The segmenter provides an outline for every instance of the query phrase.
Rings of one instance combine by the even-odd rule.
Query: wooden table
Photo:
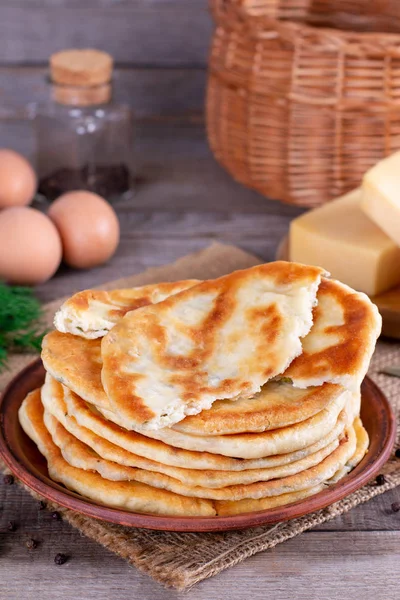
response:
[[[287,230],[290,219],[300,213],[299,209],[266,200],[234,183],[213,161],[205,141],[202,122],[194,120],[151,121],[139,125],[137,149],[139,184],[135,202],[116,207],[121,220],[122,238],[118,253],[109,264],[92,271],[83,273],[64,269],[51,281],[38,289],[41,300],[48,301],[80,288],[141,271],[147,267],[166,263],[218,240],[233,243],[268,260],[272,259],[278,242]],[[379,497],[341,517],[285,543],[266,553],[259,554],[230,570],[197,586],[184,596],[188,600],[214,600],[227,597],[231,600],[272,598],[276,600],[332,600],[338,598],[357,600],[393,600],[400,597],[400,513],[390,511],[391,502],[400,501],[400,491],[393,491]],[[6,486],[0,483],[0,600],[28,600],[125,599],[168,600],[181,596],[177,592],[164,589],[98,545],[82,537],[66,523],[54,520],[47,511],[38,511],[37,503],[17,486]],[[60,567],[54,566],[53,557],[60,551],[72,556],[68,563]],[[24,544],[29,536],[39,540],[40,546],[29,553]],[[16,533],[5,530],[10,519],[19,523]]]

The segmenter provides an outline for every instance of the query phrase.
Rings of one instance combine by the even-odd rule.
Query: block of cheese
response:
[[[400,248],[373,222],[365,214],[361,209],[361,190],[359,189],[316,209],[310,211],[293,220],[290,229],[290,259],[297,262],[321,266],[330,272],[332,277],[338,279],[356,289],[371,295],[379,294],[400,283]]]
[[[379,162],[364,175],[362,186],[362,195],[361,208],[382,230],[400,246],[400,152],[396,152],[387,158]]]

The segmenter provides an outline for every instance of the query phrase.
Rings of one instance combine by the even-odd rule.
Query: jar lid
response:
[[[54,83],[65,85],[88,87],[104,84],[110,82],[112,76],[113,60],[111,56],[107,53],[102,51],[91,49],[69,49],[53,54],[50,58],[50,68],[51,78]]]
[[[57,84],[52,86],[51,90],[52,94],[51,96],[53,100],[59,104],[80,107],[106,104],[110,102],[112,95],[112,87],[110,83],[90,87],[62,85]]]

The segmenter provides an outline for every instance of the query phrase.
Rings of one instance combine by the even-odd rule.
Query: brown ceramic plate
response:
[[[400,284],[394,288],[381,294],[370,297],[372,302],[377,306],[382,317],[382,335],[396,339],[400,339]],[[276,252],[276,260],[289,260],[289,240],[286,235],[281,241]]]
[[[41,361],[37,360],[22,371],[13,379],[5,391],[0,402],[0,456],[19,480],[45,498],[84,515],[98,519],[127,526],[173,531],[224,531],[252,527],[292,519],[323,508],[339,500],[358,489],[379,473],[381,468],[388,458],[393,447],[395,435],[395,419],[389,403],[381,391],[370,379],[366,378],[362,386],[362,402],[361,417],[371,439],[369,452],[359,465],[342,480],[316,495],[293,504],[269,510],[226,517],[209,517],[205,518],[160,516],[127,512],[96,504],[56,483],[49,478],[46,463],[36,446],[24,433],[18,421],[18,410],[27,393],[42,385],[45,373]]]

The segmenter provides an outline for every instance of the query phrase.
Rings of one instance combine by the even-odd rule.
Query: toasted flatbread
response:
[[[59,449],[54,443],[43,422],[43,407],[40,397],[40,390],[38,389],[28,395],[22,404],[19,411],[19,420],[25,432],[37,445],[40,451],[47,460],[49,474],[52,479],[62,483],[68,488],[83,495],[97,503],[133,512],[159,514],[174,516],[215,516],[215,510],[211,501],[202,499],[184,497],[165,490],[159,489],[134,481],[112,482],[103,478],[98,474],[72,467],[65,461]]]
[[[95,473],[71,466],[64,458],[58,447],[54,443],[44,423],[44,413],[39,390],[34,390],[24,401],[19,412],[20,421],[25,431],[35,442],[48,461],[49,474],[55,480],[100,504],[104,504],[136,512],[186,516],[205,516],[235,514],[257,510],[263,510],[296,501],[320,490],[323,485],[332,481],[337,473],[345,474],[343,468],[356,454],[360,455],[358,444],[359,437],[353,428],[349,429],[337,448],[317,465],[297,474],[281,479],[247,485],[232,486],[218,490],[209,490],[209,493],[225,498],[215,501],[207,500],[202,498],[188,497],[135,481],[115,481],[107,479]],[[88,460],[101,460],[86,447],[81,456],[82,447],[77,450],[81,460],[88,451]],[[188,489],[182,483],[180,489]],[[363,428],[359,423],[358,432]]]
[[[124,466],[114,461],[105,459],[92,448],[70,433],[49,411],[45,410],[44,415],[44,422],[53,439],[54,443],[59,447],[65,460],[72,466],[86,470],[96,471],[106,479],[114,481],[125,481],[134,480],[187,496],[214,499],[223,498],[236,490],[235,486],[240,486],[284,478],[300,473],[317,465],[334,451],[340,443],[340,436],[332,441],[317,452],[295,462],[277,467],[236,472],[222,471],[218,472],[214,471],[209,472],[187,469],[180,470],[169,468],[169,473],[158,470]],[[240,493],[245,493],[244,489],[240,488]]]
[[[101,338],[113,327],[118,320],[128,312],[149,304],[153,304],[161,301],[174,294],[191,287],[200,282],[197,280],[182,280],[184,281],[159,283],[128,289],[121,289],[109,291],[97,290],[87,290],[76,293],[64,303],[57,312],[54,319],[54,326],[59,332],[72,334],[89,339]]]
[[[261,391],[252,398],[240,399],[235,401],[225,400],[217,400],[209,410],[205,410],[196,415],[187,417],[172,427],[176,431],[202,436],[223,435],[242,433],[262,432],[289,426],[303,421],[315,415],[325,408],[345,391],[341,386],[332,384],[325,384],[321,386],[304,389],[296,388],[290,383],[282,379],[277,381],[269,381],[262,387]]]
[[[381,328],[382,320],[377,308],[364,293],[357,292],[340,282],[323,278],[318,290],[318,303],[314,310],[314,322],[311,331],[302,341],[303,351],[291,364],[284,375],[292,379],[294,385],[303,388],[320,385],[326,382],[336,383],[352,391],[358,390],[366,374]]]
[[[251,471],[282,466],[301,460],[325,447],[340,436],[346,426],[353,420],[348,407],[341,412],[332,430],[314,444],[300,449],[294,452],[250,460],[236,459],[206,452],[199,452],[180,449],[131,431],[127,431],[105,419],[84,401],[47,375],[45,384],[42,388],[42,401],[46,409],[71,433],[94,450],[104,458],[124,465],[162,472],[183,481],[191,481],[198,485],[203,485],[203,473],[206,478],[209,487],[221,487],[221,483],[229,472]]]
[[[332,384],[302,390],[285,381],[268,381],[254,398],[234,401],[226,400],[216,401],[211,408],[195,416],[189,416],[173,427],[178,431],[203,435],[221,435],[245,432],[259,432],[286,426],[302,421],[312,416],[327,406],[344,391],[340,386]],[[100,340],[88,340],[69,334],[62,334],[56,330],[46,335],[43,341],[42,359],[46,369],[53,377],[64,384],[78,395],[98,407],[112,412],[109,400],[104,391],[101,381],[101,371],[102,365]]]
[[[357,439],[357,445],[355,453],[347,463],[347,466],[350,467],[350,470],[359,464],[364,457],[368,450],[369,444],[369,437],[368,433],[364,427],[362,423],[361,419],[358,415],[354,420],[353,425]]]
[[[319,304],[314,310],[314,323],[310,332],[303,340],[303,353],[293,361],[284,374],[288,378],[293,380],[294,386],[304,389],[311,387],[317,387],[326,382],[336,382],[352,390],[357,389],[365,375],[380,327],[381,320],[377,310],[365,295],[355,292],[341,283],[323,278],[317,294]],[[44,339],[43,360],[48,371],[82,397],[106,410],[112,410],[100,380],[102,364],[100,345],[100,341],[86,342],[75,337],[52,332]],[[242,427],[246,428],[249,422],[248,413],[245,419],[238,419],[239,411],[234,405],[217,401],[218,415],[205,410],[198,416],[192,416],[177,425],[177,429],[193,433],[209,434],[236,433]],[[268,421],[259,413],[251,431],[261,431],[264,426],[263,421],[268,428]],[[232,409],[232,416],[226,413],[226,408]],[[295,412],[292,416],[294,423],[296,419]],[[270,425],[275,426],[273,418]]]
[[[276,496],[272,496],[258,499],[247,499],[239,501],[215,501],[214,504],[216,508],[218,516],[231,516],[246,513],[268,510],[278,507],[295,503],[316,494],[325,489],[325,485],[323,483],[313,487],[295,492],[291,492]]]
[[[41,357],[46,371],[71,390],[95,405],[110,410],[110,404],[107,396],[104,391],[101,380],[102,361],[101,356],[101,340],[89,340],[70,334],[64,334],[57,331],[52,331],[43,338]]]
[[[187,415],[192,415],[210,407],[215,400],[247,398],[258,392],[266,381],[283,372],[302,350],[301,340],[310,330],[312,323],[312,311],[323,270],[294,263],[276,262],[262,265],[198,284],[157,304],[146,306],[126,314],[102,340],[102,382],[113,409],[124,420],[127,428],[159,429],[181,421]]]
[[[317,442],[331,431],[336,423],[340,412],[352,402],[352,394],[346,391],[326,408],[307,420],[287,427],[259,433],[247,433],[219,436],[197,436],[176,431],[170,427],[157,430],[146,430],[146,436],[162,441],[176,447],[188,450],[205,451],[231,457],[247,459],[254,459],[293,452]],[[106,417],[109,421],[116,418],[114,414],[105,412]]]
[[[227,516],[271,509],[278,506],[287,505],[298,501],[321,492],[327,487],[336,483],[350,472],[362,459],[367,451],[368,443],[368,435],[359,418],[354,421],[354,431],[356,439],[356,444],[354,453],[349,459],[345,465],[339,468],[333,476],[326,481],[311,488],[289,493],[274,497],[269,497],[257,499],[247,499],[239,501],[216,501],[214,504],[216,508],[218,516]]]
[[[60,449],[64,459],[72,466],[88,471],[98,472],[105,479],[112,481],[137,481],[161,489],[165,489],[185,496],[212,499],[235,499],[239,500],[275,488],[278,481],[281,485],[285,485],[290,480],[292,486],[303,485],[303,481],[312,468],[320,466],[322,462],[334,453],[340,445],[340,440],[336,440],[314,455],[310,456],[296,464],[264,471],[256,481],[249,483],[241,482],[235,485],[228,485],[218,488],[212,488],[201,486],[194,486],[171,477],[157,472],[122,466],[114,462],[103,459],[88,446],[80,441],[71,434],[49,413],[44,411],[44,423],[54,442]],[[235,473],[236,477],[243,476],[245,472]],[[268,486],[263,484],[269,482]]]

